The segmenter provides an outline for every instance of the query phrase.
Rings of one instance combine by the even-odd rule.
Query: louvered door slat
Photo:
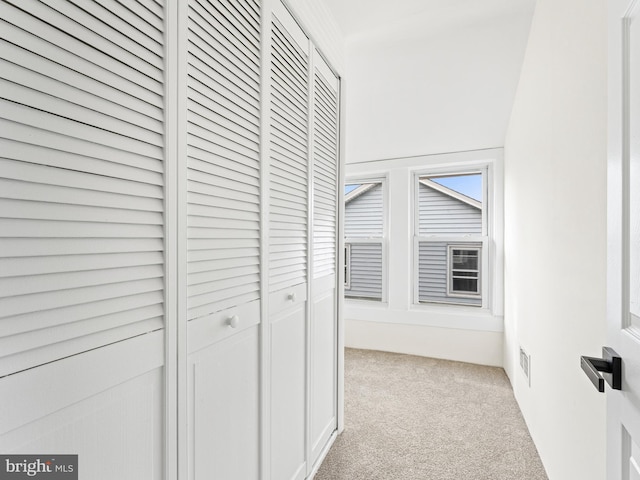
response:
[[[253,44],[254,50],[248,50],[242,51],[242,55],[253,59],[254,63],[259,63],[259,56],[255,53],[259,50],[260,39],[256,30],[249,25],[245,24],[244,18],[237,9],[229,8],[229,2],[221,2],[213,6],[215,10],[211,13],[216,22],[216,26],[218,31],[226,40],[233,44],[237,42],[241,45],[247,43]]]
[[[5,4],[0,3],[0,18],[6,19],[10,18],[13,25],[36,36],[73,54],[77,58],[83,59],[100,66],[123,78],[127,79],[162,98],[163,93],[162,70],[157,67],[137,61],[126,52],[122,51],[116,52],[112,55],[92,47],[92,40],[87,40],[75,38],[56,27],[49,24],[47,20],[36,17]],[[19,6],[35,6],[37,2],[19,2]],[[42,14],[49,15],[51,10],[47,8],[40,8]],[[119,59],[118,54],[126,55],[126,59]],[[33,42],[33,37],[29,37],[27,45]]]
[[[336,253],[337,229],[335,213],[337,209],[337,185],[338,147],[337,143],[338,129],[337,92],[318,69],[314,75],[313,143],[314,160],[313,181],[314,209],[313,214],[314,280],[319,278],[336,273]],[[334,77],[330,80],[336,81]]]
[[[127,9],[117,4],[111,3],[111,9],[102,7],[97,3],[76,1],[62,2],[55,0],[41,0],[51,8],[56,10],[70,19],[81,24],[87,29],[96,33],[103,38],[109,38],[111,42],[127,50],[139,58],[162,69],[163,45],[162,31],[151,27],[145,31],[150,35],[146,35],[139,29],[134,27],[142,22],[146,23],[146,18],[154,19],[149,14],[144,17],[137,16]],[[129,2],[133,5],[136,2]]]
[[[259,255],[260,231],[260,98],[259,94],[260,78],[260,18],[239,9],[242,2],[231,2],[220,0],[191,0],[189,4],[188,35],[188,148],[187,152],[188,204],[188,319],[193,320],[260,299]]]
[[[131,103],[136,106],[146,105],[142,108],[154,108],[162,110],[162,93],[153,91],[138,84],[133,76],[128,77],[109,69],[112,65],[102,65],[81,57],[69,51],[54,43],[33,35],[25,30],[7,22],[0,13],[0,32],[2,32],[2,39],[11,39],[11,42],[0,40],[0,57],[12,60],[15,56],[19,57],[16,63],[21,64],[20,57],[24,54],[38,55],[46,66],[32,70],[39,71],[46,71],[55,78],[67,78],[69,69],[60,66],[73,66],[74,71],[79,72],[78,77],[85,77],[99,85],[100,90],[105,86],[114,90],[111,94],[121,98],[116,102],[125,105]],[[61,74],[55,71],[61,69],[68,73]],[[20,49],[16,56],[16,47]],[[38,25],[31,27],[38,29]],[[107,90],[104,95],[108,94]]]
[[[118,16],[132,25],[136,25],[140,20],[144,21],[154,27],[161,39],[162,38],[163,24],[163,2],[156,3],[154,0],[138,0],[135,2],[122,2],[122,9],[118,10]],[[150,29],[144,32],[146,35],[153,36],[155,32]],[[109,0],[98,0],[94,2],[103,5]],[[83,0],[72,0],[77,4],[83,5]]]
[[[164,84],[163,8],[157,6],[149,22],[114,0],[89,4],[48,0],[40,2],[0,2],[0,355],[12,355],[42,348],[37,355],[21,355],[12,368],[30,368],[33,362],[54,361],[63,350],[66,356],[156,329],[164,326]],[[57,349],[69,340],[72,347]]]
[[[232,38],[228,32],[228,28],[221,24],[219,13],[209,13],[201,7],[193,0],[191,6],[189,27],[192,33],[198,37],[198,41],[204,42],[203,48],[209,55],[225,62],[223,65],[249,85],[257,83],[248,72],[259,73],[259,57],[253,54],[247,55],[245,49],[237,45],[249,45],[252,41],[245,39]],[[258,49],[258,45],[251,45],[249,52]]]
[[[256,105],[257,95],[255,91],[247,87],[241,88],[233,79],[229,79],[229,74],[224,71],[221,65],[219,71],[210,67],[210,63],[213,58],[203,54],[195,45],[189,55],[189,65],[188,70],[189,76],[189,80],[195,79],[203,84],[211,82],[217,86],[212,91],[217,92],[230,101],[256,118],[259,119],[259,111]]]

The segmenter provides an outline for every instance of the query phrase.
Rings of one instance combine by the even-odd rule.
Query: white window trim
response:
[[[477,299],[482,297],[482,279],[483,275],[482,264],[482,246],[472,245],[471,246],[460,243],[461,244],[447,244],[447,296],[451,297]],[[452,260],[453,254],[453,250],[473,250],[478,252],[478,269],[472,272],[477,272],[477,277],[469,277],[473,279],[477,279],[478,283],[476,293],[459,291],[453,290],[453,272],[454,270]]]

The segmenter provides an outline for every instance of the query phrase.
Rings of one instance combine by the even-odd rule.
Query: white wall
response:
[[[505,145],[505,329],[505,366],[514,387],[515,394],[551,480],[602,480],[605,476],[605,395],[598,394],[580,369],[579,355],[599,355],[605,331],[606,231],[606,33],[607,4],[599,0],[538,0],[520,81]],[[531,355],[531,387],[527,385],[516,358],[519,344]]]
[[[493,365],[502,365],[503,332],[501,302],[490,312],[467,311],[463,313],[455,308],[422,309],[412,305],[411,227],[410,218],[412,169],[437,164],[444,160],[435,154],[502,147],[523,58],[533,9],[533,0],[516,1],[498,15],[476,15],[440,23],[414,20],[395,29],[355,37],[347,42],[346,152],[346,176],[387,176],[391,194],[390,200],[388,302],[376,307],[349,301],[345,302],[346,342],[348,346],[395,351]],[[389,325],[404,325],[391,336]],[[471,153],[467,160],[482,158],[483,154]],[[487,149],[489,158],[496,151]]]
[[[518,0],[498,15],[462,18],[442,24],[414,22],[391,31],[359,36],[347,44],[347,71],[349,90],[346,107],[347,135],[347,163],[429,154],[502,147],[520,70],[532,12],[533,0]]]

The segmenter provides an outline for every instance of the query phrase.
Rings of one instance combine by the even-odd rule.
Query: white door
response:
[[[608,231],[608,343],[622,357],[622,390],[607,389],[607,463],[607,479],[612,480],[640,480],[640,109],[640,3],[636,0],[614,0],[609,3],[609,109]]]
[[[307,346],[308,324],[307,299],[308,258],[309,140],[308,130],[309,122],[309,41],[305,34],[280,1],[274,7],[271,35],[270,77],[270,102],[269,223],[269,304],[270,398],[270,471],[272,480],[300,480],[306,477]]]
[[[260,397],[259,355],[260,291],[260,58],[261,7],[258,1],[230,2],[224,0],[192,1],[181,3],[187,21],[186,144],[186,169],[187,285],[187,393],[188,427],[187,442],[189,479],[254,480],[259,479]]]
[[[166,167],[164,119],[165,97],[165,9],[161,1],[137,4],[112,0],[100,2],[38,2],[0,1],[0,400],[0,450],[1,454],[78,455],[79,477],[98,480],[123,479],[159,480],[171,475],[169,458],[173,456],[171,414],[164,406],[173,393],[165,363],[169,313],[165,303]]]
[[[314,73],[313,77],[312,180],[311,250],[312,250],[310,297],[309,392],[309,420],[308,431],[309,439],[308,466],[309,472],[314,468],[329,439],[337,427],[337,353],[336,276],[337,241],[338,155],[338,102],[339,80],[315,48],[313,52]]]

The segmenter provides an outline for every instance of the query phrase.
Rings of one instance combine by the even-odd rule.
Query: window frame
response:
[[[356,237],[348,237],[346,234],[346,204],[344,205],[345,211],[345,226],[343,232],[343,241],[345,245],[358,244],[380,244],[382,255],[382,272],[381,299],[355,296],[347,296],[348,292],[352,286],[350,281],[348,290],[345,286],[344,299],[345,302],[361,303],[372,306],[381,305],[387,305],[388,299],[388,209],[389,202],[388,193],[388,179],[385,174],[384,176],[349,176],[344,179],[343,189],[346,185],[357,184],[381,184],[382,190],[382,236]],[[351,264],[348,272],[351,277]]]
[[[412,262],[413,294],[412,304],[416,307],[427,309],[437,307],[441,308],[483,310],[491,310],[493,306],[493,295],[492,256],[491,252],[493,225],[493,206],[491,202],[493,195],[492,163],[475,163],[471,165],[452,164],[447,167],[437,167],[430,169],[416,169],[412,171],[413,175],[412,209],[413,221],[413,258]],[[470,174],[482,174],[482,232],[478,234],[440,234],[420,235],[420,216],[419,193],[420,179],[428,176],[433,177],[443,177]],[[420,301],[420,267],[419,262],[420,244],[427,243],[447,243],[446,290],[447,297],[454,299],[481,299],[481,304],[449,302],[445,298],[436,300]],[[450,246],[462,246],[466,248],[476,248],[468,244],[476,244],[480,250],[479,271],[479,286],[480,294],[471,295],[454,293],[450,293],[450,261],[449,256]]]

